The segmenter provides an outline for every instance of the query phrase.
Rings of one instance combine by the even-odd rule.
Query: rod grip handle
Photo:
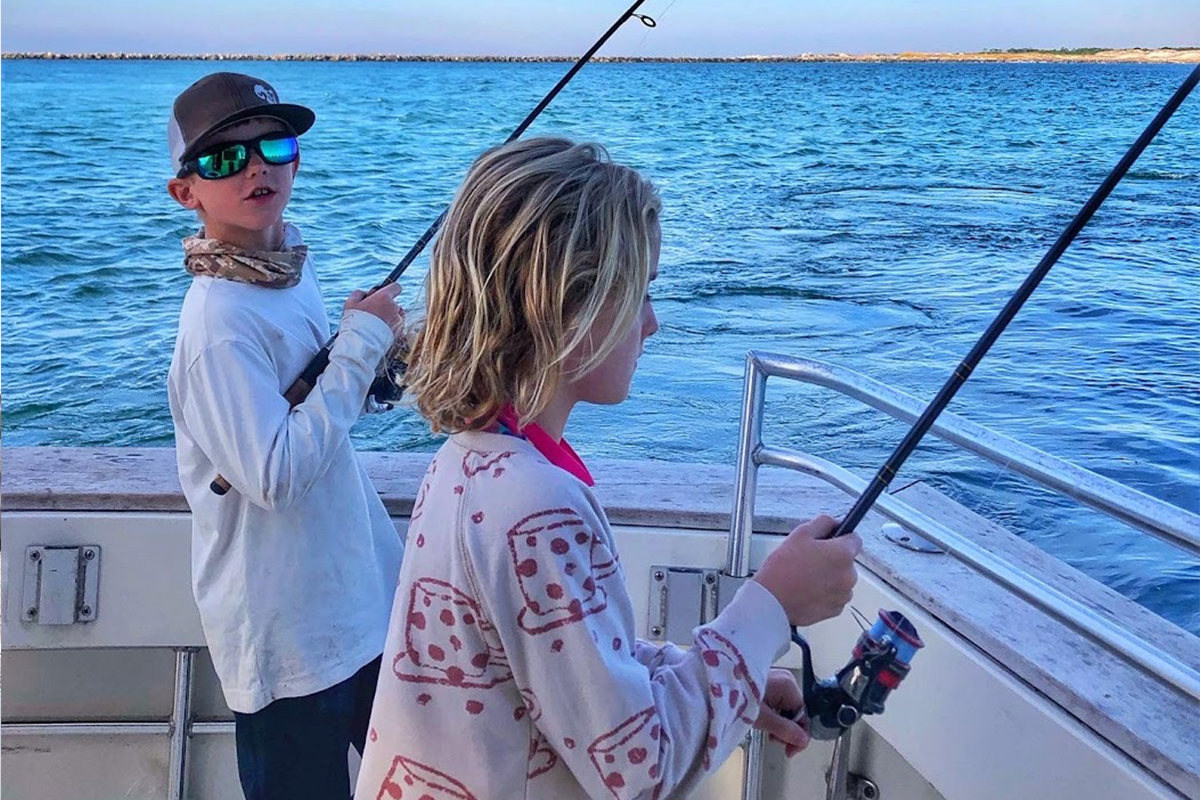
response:
[[[289,408],[294,408],[304,401],[311,392],[318,377],[328,365],[329,361],[330,347],[323,347],[309,363],[303,372],[289,387],[284,394],[284,398],[289,402]],[[231,485],[222,475],[218,474],[210,484],[210,490],[218,496],[223,496],[229,492]]]

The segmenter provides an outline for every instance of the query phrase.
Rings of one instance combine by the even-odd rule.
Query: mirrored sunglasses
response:
[[[220,143],[203,151],[185,163],[177,176],[181,178],[193,172],[206,180],[214,180],[228,177],[243,171],[249,163],[252,153],[257,152],[265,163],[273,165],[283,165],[292,163],[297,159],[299,152],[298,139],[294,136],[278,132],[274,132],[252,140]]]

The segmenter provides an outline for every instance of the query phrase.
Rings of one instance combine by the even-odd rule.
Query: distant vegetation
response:
[[[1014,54],[1029,53],[1051,53],[1061,55],[1093,55],[1111,48],[1093,47],[1085,47],[1083,48],[1060,48],[1056,49],[1036,48],[1012,48],[1002,49],[990,48],[984,51],[990,53],[1010,53]],[[1127,48],[1141,50],[1146,48]]]
[[[1200,47],[1172,47],[1150,48],[1139,47],[1127,48],[1087,47],[1075,48],[1063,48],[1056,49],[1036,48],[1010,48],[1004,49],[992,48],[982,51],[988,53],[1030,54],[1041,53],[1072,56],[1089,56],[1113,50],[1139,51],[1146,52],[1153,50],[1188,51],[1200,50]]]

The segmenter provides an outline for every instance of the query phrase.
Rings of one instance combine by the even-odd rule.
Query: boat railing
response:
[[[814,359],[751,351],[747,355],[732,521],[728,547],[728,571],[739,578],[748,574],[758,467],[766,465],[784,467],[817,477],[857,497],[869,483],[830,461],[763,443],[762,434],[766,381],[771,376],[826,387],[911,424],[925,407],[918,399],[853,371]],[[1077,500],[1109,516],[1151,534],[1194,555],[1200,556],[1200,516],[951,414],[943,412],[930,430],[934,435],[961,448],[1014,471],[1055,492]],[[1195,698],[1200,698],[1200,673],[1171,654],[1162,651],[1086,605],[993,554],[886,492],[874,505],[876,511],[936,545],[1045,612],[1125,658],[1143,670]]]
[[[744,579],[749,573],[758,467],[779,466],[821,479],[857,498],[869,483],[833,462],[762,442],[766,379],[777,377],[828,388],[910,424],[918,419],[925,406],[918,399],[849,369],[814,359],[751,351],[747,355],[727,567],[729,575]],[[1191,513],[949,413],[942,413],[930,430],[935,436],[1024,476],[1057,493],[1072,498],[1195,555],[1200,555],[1200,516]],[[1196,698],[1200,698],[1200,672],[1130,632],[1075,599],[1000,558],[886,492],[876,502],[873,509],[939,547],[1058,620],[1122,656],[1146,672]],[[762,793],[764,744],[761,732],[754,731],[744,752],[742,800],[759,800]],[[849,766],[850,729],[836,740],[828,782],[827,799],[842,800]]]
[[[924,406],[918,399],[847,369],[816,360],[750,351],[747,357],[727,569],[730,576],[745,577],[749,572],[758,467],[779,466],[812,475],[852,495],[860,494],[868,483],[847,470],[825,460],[763,443],[762,435],[766,379],[775,377],[829,388],[908,423],[916,419]],[[1200,517],[946,412],[930,430],[937,437],[1027,477],[1037,483],[1164,540],[1194,555],[1200,555]],[[1200,698],[1200,673],[1069,596],[961,536],[894,495],[883,494],[874,510],[935,544],[1047,613],[1125,658],[1145,672],[1195,698]],[[3,735],[157,734],[170,736],[168,798],[185,797],[191,736],[233,733],[233,722],[194,720],[192,700],[197,651],[191,646],[176,649],[173,707],[169,722],[65,722],[3,723]],[[754,735],[746,751],[743,797],[759,798],[763,737]],[[848,740],[841,747],[840,770],[844,773]]]

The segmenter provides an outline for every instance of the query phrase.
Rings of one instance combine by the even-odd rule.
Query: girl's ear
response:
[[[190,178],[173,178],[168,181],[167,186],[167,192],[176,202],[184,208],[190,210],[197,210],[201,207],[199,199],[192,190],[191,182]]]

